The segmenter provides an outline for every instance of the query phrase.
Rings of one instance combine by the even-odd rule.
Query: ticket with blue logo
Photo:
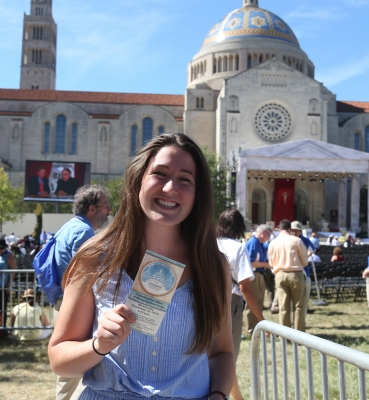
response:
[[[130,328],[135,331],[148,335],[155,336],[164,317],[178,284],[185,267],[185,265],[155,253],[151,251],[147,250],[141,264],[126,303],[130,307],[136,318],[136,324],[130,324]]]

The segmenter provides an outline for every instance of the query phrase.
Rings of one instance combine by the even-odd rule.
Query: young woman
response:
[[[121,193],[121,206],[111,225],[82,246],[72,261],[64,276],[64,300],[49,347],[49,356],[53,371],[62,376],[84,375],[83,383],[87,386],[79,399],[135,399],[152,397],[156,399],[183,398],[205,399],[209,396],[214,400],[225,398],[231,389],[234,377],[234,365],[230,315],[231,283],[225,259],[218,250],[214,228],[211,186],[208,169],[202,152],[194,142],[183,134],[163,134],[150,141],[131,161],[126,171],[125,183]],[[135,317],[125,303],[146,249],[187,265],[155,338],[130,330],[129,323],[135,323]]]

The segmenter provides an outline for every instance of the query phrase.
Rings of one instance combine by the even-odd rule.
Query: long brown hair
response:
[[[196,189],[194,205],[190,214],[181,224],[181,232],[188,248],[189,260],[191,265],[193,288],[195,323],[195,335],[189,353],[208,351],[215,336],[221,328],[226,316],[227,304],[227,289],[223,255],[219,252],[216,239],[213,215],[213,205],[211,184],[208,166],[201,150],[190,138],[183,134],[164,134],[154,138],[143,147],[133,158],[126,169],[125,182],[120,193],[121,205],[111,225],[105,230],[91,239],[86,246],[82,246],[73,259],[64,275],[63,287],[71,280],[86,278],[86,293],[90,290],[95,282],[101,278],[101,284],[97,291],[102,292],[111,278],[118,270],[119,276],[115,291],[117,296],[122,274],[124,270],[134,279],[140,264],[142,255],[141,243],[144,231],[144,214],[139,201],[139,195],[142,179],[151,159],[158,153],[161,148],[168,146],[175,146],[191,154],[196,164]],[[77,265],[79,261],[93,258],[100,259],[104,256],[103,266],[98,268],[95,264],[88,267],[89,271],[81,270]]]

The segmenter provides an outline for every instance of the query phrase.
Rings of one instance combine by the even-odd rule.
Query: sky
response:
[[[83,1],[67,0],[53,0],[53,15],[58,27],[57,62],[57,90],[185,94],[187,65],[199,50],[206,35],[214,25],[231,11],[242,6],[243,0],[89,0]],[[259,0],[259,7],[269,10],[280,17],[292,28],[301,46],[315,66],[315,79],[322,83],[336,95],[338,100],[369,101],[369,35],[368,30],[369,0]],[[30,14],[30,0],[0,0],[0,88],[19,88],[23,13]]]

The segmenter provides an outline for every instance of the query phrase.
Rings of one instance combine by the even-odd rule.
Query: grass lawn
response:
[[[55,398],[55,377],[50,369],[47,354],[47,348],[48,340],[37,342],[19,342],[8,339],[0,338],[0,399],[19,400],[50,400]],[[307,316],[307,332],[312,334],[364,352],[369,353],[368,329],[369,325],[368,316],[369,312],[365,302],[348,302],[339,304],[331,303],[325,307],[312,307],[316,312]],[[241,350],[237,366],[237,371],[242,391],[245,399],[249,399],[250,377],[249,357],[250,339],[241,342]],[[347,390],[347,400],[355,400],[359,398],[357,391],[357,370],[346,366]],[[339,400],[338,389],[337,361],[330,360],[329,365],[330,400]],[[320,365],[319,355],[313,354],[314,366],[315,400],[322,399],[321,390]],[[301,388],[301,399],[307,399],[307,389],[304,371],[306,370],[305,355],[305,349],[300,346]],[[292,359],[289,355],[289,367],[290,373],[289,382],[291,386],[289,398],[294,399],[292,367]],[[268,310],[263,313],[267,319],[278,322],[278,315],[272,315]],[[279,369],[279,386],[282,387],[282,378],[281,369]],[[271,379],[269,379],[269,388],[271,388]],[[279,347],[277,356],[280,360]],[[288,354],[292,353],[290,345]],[[367,378],[367,388],[369,388],[369,382]],[[281,391],[279,398],[283,398]]]

